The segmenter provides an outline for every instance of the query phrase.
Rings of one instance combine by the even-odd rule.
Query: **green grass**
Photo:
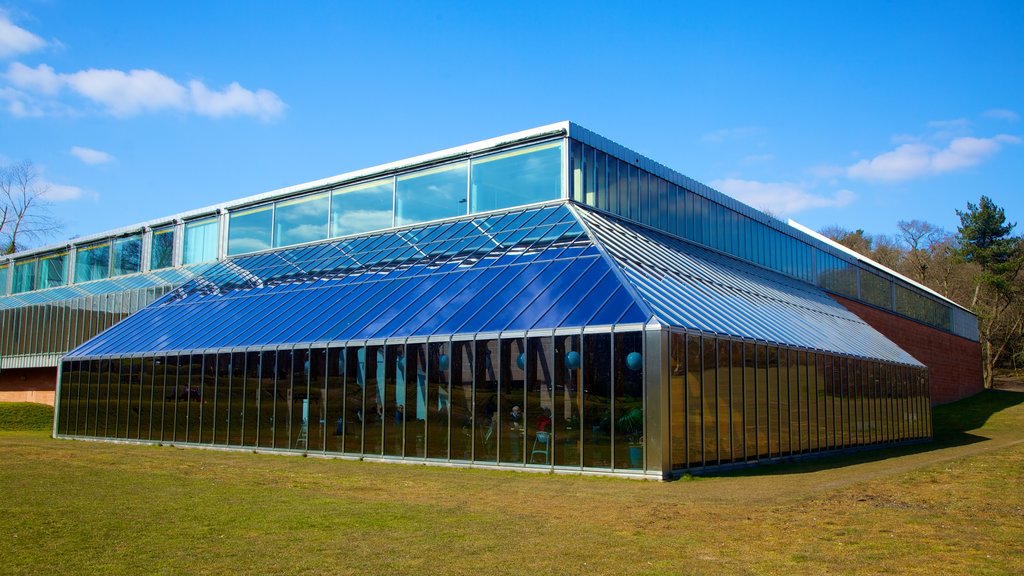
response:
[[[429,467],[51,439],[43,432],[0,432],[0,573],[139,574],[770,574],[1024,574],[1024,394],[986,392],[974,398],[935,410],[936,442],[666,483],[600,478]]]
[[[52,431],[54,410],[52,406],[32,403],[0,403],[0,431]]]

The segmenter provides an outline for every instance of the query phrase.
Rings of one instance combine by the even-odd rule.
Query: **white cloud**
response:
[[[46,46],[46,41],[34,34],[12,23],[8,18],[5,12],[0,9],[0,58],[6,58],[19,54],[34,51],[42,48]]]
[[[258,117],[263,120],[269,120],[280,116],[285,108],[284,102],[274,93],[264,89],[260,89],[254,92],[244,88],[236,82],[231,83],[223,92],[210,91],[201,81],[190,81],[189,86],[193,108],[197,113],[212,117],[247,115]]]
[[[1018,113],[1012,110],[1006,109],[992,109],[985,112],[984,116],[990,118],[1012,122],[1017,122],[1020,118]]]
[[[835,208],[847,206],[855,200],[855,194],[848,190],[840,190],[829,196],[815,195],[807,191],[799,184],[787,182],[777,183],[729,178],[712,181],[711,186],[756,208],[768,211],[779,216],[795,214],[811,208]]]
[[[79,94],[105,107],[107,111],[116,116],[130,116],[145,111],[184,107],[186,102],[184,88],[172,79],[152,70],[132,70],[128,72],[117,70],[103,70],[91,69],[61,76],[69,87]]]
[[[83,162],[87,164],[94,165],[107,163],[113,160],[113,156],[106,152],[85,147],[74,146],[70,149],[69,153]]]
[[[202,82],[193,80],[186,86],[154,70],[142,70],[90,69],[68,74],[58,73],[44,63],[33,69],[18,62],[12,62],[4,78],[20,92],[0,96],[9,101],[8,110],[14,116],[28,116],[41,115],[48,110],[58,110],[62,107],[57,99],[62,91],[67,90],[98,105],[107,113],[120,117],[165,110],[179,110],[215,118],[233,116],[254,116],[266,122],[282,115],[287,105],[273,92],[263,89],[252,91],[233,81],[224,91],[211,90]]]
[[[44,182],[48,189],[44,197],[53,202],[60,202],[80,199],[85,196],[85,192],[80,188],[75,186],[58,184],[48,182]]]
[[[896,182],[963,169],[977,165],[1000,150],[1003,144],[1015,144],[1021,141],[1019,137],[1008,135],[1000,135],[990,138],[961,137],[953,139],[944,149],[922,143],[908,143],[870,159],[862,160],[847,168],[847,176],[853,179],[887,182]]]
[[[50,95],[56,94],[63,87],[64,80],[50,67],[44,64],[31,68],[18,62],[13,62],[9,65],[6,78],[12,85],[20,89]]]

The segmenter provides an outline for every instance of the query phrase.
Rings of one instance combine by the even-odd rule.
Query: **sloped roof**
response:
[[[67,357],[123,355],[190,350],[466,334],[644,322],[648,317],[613,271],[613,264],[601,255],[566,204],[555,205],[380,233],[229,259],[72,351]]]
[[[560,203],[335,240],[228,259],[217,264],[178,289],[72,351],[68,358],[132,355],[325,342],[343,342],[636,324],[656,320],[663,325],[912,365],[921,364],[817,288],[668,235],[569,202]]]
[[[574,205],[592,238],[611,257],[657,319],[663,324],[707,332],[918,366],[918,361],[816,287],[647,227]]]

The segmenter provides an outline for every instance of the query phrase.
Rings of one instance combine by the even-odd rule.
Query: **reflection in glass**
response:
[[[111,275],[116,276],[140,272],[141,267],[142,238],[138,235],[129,237],[116,239],[113,243],[111,267]]]
[[[331,226],[330,237],[343,236],[387,228],[392,226],[394,193],[393,179],[388,178],[341,188],[332,192],[330,222]]]
[[[643,409],[643,385],[642,334],[639,332],[615,333],[615,374],[614,378],[615,398],[614,414],[615,422],[615,467],[625,469],[638,469],[643,468],[645,420]]]
[[[473,371],[472,342],[452,342],[452,350],[450,371],[451,393],[451,441],[450,456],[452,460],[472,460],[472,435],[474,416],[473,395],[472,391],[473,383]]]
[[[329,193],[325,192],[317,194],[309,195],[286,201],[278,202],[275,207],[274,222],[274,247],[286,246],[315,241],[327,238],[328,216],[330,200]]]
[[[431,343],[428,348],[429,352],[428,359],[429,365],[428,369],[427,444],[427,458],[447,459],[449,454],[449,433],[450,411],[449,375],[451,366],[448,343]]]
[[[303,402],[300,413],[301,415],[299,437],[303,437],[301,427],[304,423],[306,427],[306,442],[309,451],[321,452],[325,450],[326,427],[328,422],[327,417],[329,395],[326,388],[327,382],[327,349],[313,349],[308,352],[308,357],[303,367],[308,374],[308,382],[307,397]]]
[[[346,361],[345,380],[345,416],[342,433],[344,437],[344,452],[351,454],[361,454],[363,450],[363,438],[365,382],[365,352],[363,348],[347,348],[342,356]]]
[[[588,334],[583,336],[583,360],[582,364],[583,402],[584,467],[610,468],[611,460],[612,408],[611,387],[612,364],[611,359],[611,334]]]
[[[402,456],[404,432],[404,426],[406,418],[405,407],[406,383],[404,345],[388,345],[386,349],[386,362],[384,378],[384,417],[383,422],[385,439],[384,454],[391,456]]]
[[[579,336],[555,337],[555,375],[553,429],[557,443],[554,450],[556,465],[578,467],[582,465],[581,437],[582,375],[581,367],[582,361],[582,352]]]
[[[551,360],[551,338],[528,338],[527,343],[527,354],[522,360],[526,373],[527,400],[525,410],[527,432],[526,437],[528,453],[526,463],[548,465],[552,463],[551,455],[555,440],[552,429],[553,415],[552,388],[553,382]]]
[[[428,412],[427,405],[427,353],[425,344],[410,344],[406,346],[405,369],[406,378],[405,395],[405,404],[406,409],[405,426],[405,457],[410,458],[423,458],[426,454],[426,424]]]
[[[501,374],[499,407],[500,411],[499,422],[502,435],[499,448],[499,462],[517,464],[524,462],[525,440],[525,418],[524,409],[526,405],[525,384],[525,347],[522,339],[502,339],[500,349],[501,358],[500,363]],[[524,360],[523,367],[520,366],[518,360],[522,356]]]
[[[293,386],[293,355],[299,353],[288,350],[282,350],[277,352],[277,364],[274,374],[276,379],[274,398],[274,447],[278,449],[286,449],[291,448],[291,407],[294,401]]]
[[[332,348],[327,350],[326,365],[326,418],[324,434],[326,438],[325,450],[331,452],[344,452],[344,442],[346,411],[346,387],[345,378],[346,363],[345,356],[346,348]]]
[[[156,270],[166,268],[173,266],[174,230],[174,226],[169,226],[153,230],[151,238],[150,253],[150,270]]]
[[[12,282],[12,292],[16,294],[29,291],[35,289],[36,271],[37,260],[30,260],[32,261],[19,262],[14,265],[14,274]]]
[[[472,160],[470,199],[470,211],[474,213],[556,199],[561,196],[561,166],[562,150],[560,141],[518,149]]]
[[[467,182],[468,162],[461,162],[429,169],[401,176],[397,180],[395,215],[395,225],[399,226],[467,214]]]
[[[358,364],[360,372],[356,375],[362,380],[365,393],[365,409],[363,413],[364,433],[363,453],[371,455],[381,455],[383,446],[383,420],[385,416],[384,410],[383,379],[385,368],[385,352],[383,347],[376,346],[358,348]]]
[[[66,253],[63,253],[45,257],[40,259],[38,269],[38,276],[37,285],[38,289],[42,289],[66,285],[67,280],[66,269]]]
[[[230,213],[229,217],[227,253],[229,256],[270,249],[274,217],[273,206],[270,204]],[[186,231],[186,241],[190,237]]]
[[[475,343],[475,407],[476,419],[474,429],[474,460],[478,462],[493,463],[497,461],[497,448],[499,424],[498,411],[499,406],[498,395],[499,361],[499,344],[497,340],[480,340]]]
[[[79,247],[75,259],[75,268],[74,281],[77,283],[100,279],[107,278],[109,274],[110,245],[106,243],[84,247]]]
[[[219,226],[217,216],[184,223],[183,264],[187,265],[211,261],[216,259],[217,255],[218,235]]]

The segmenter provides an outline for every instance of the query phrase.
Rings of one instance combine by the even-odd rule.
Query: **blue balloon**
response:
[[[517,362],[516,360],[517,366],[521,369],[525,369],[526,361],[526,357],[525,353],[521,353],[517,358]]]
[[[439,366],[440,370],[448,370],[450,362],[449,361],[449,357],[442,353],[439,357]]]
[[[565,360],[566,366],[570,369],[578,369],[581,364],[581,359],[579,353],[575,351],[571,351],[566,354]]]
[[[637,371],[641,369],[643,364],[643,360],[642,355],[638,352],[630,352],[626,357],[626,362],[627,366],[630,370]]]

